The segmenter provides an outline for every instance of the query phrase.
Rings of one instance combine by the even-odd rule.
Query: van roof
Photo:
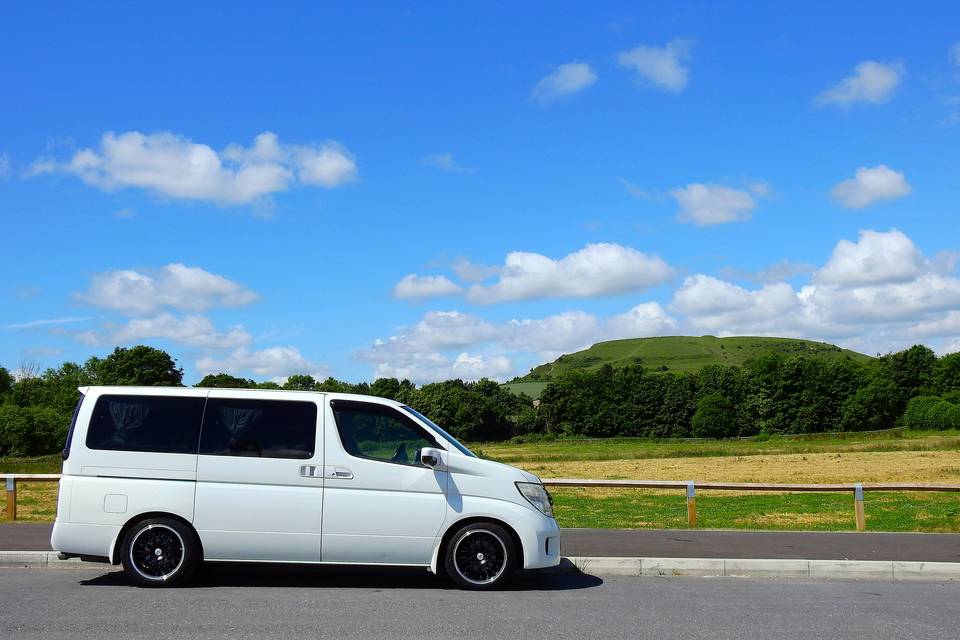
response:
[[[145,395],[176,395],[170,392],[179,390],[190,391],[221,391],[238,392],[254,394],[263,394],[322,395],[335,399],[366,401],[371,401],[394,406],[403,406],[403,403],[385,397],[359,394],[319,391],[236,388],[201,387],[144,386],[124,386],[90,385],[92,386],[77,387],[81,394],[86,395],[92,390],[96,390],[102,393],[112,393],[128,394],[139,393]]]

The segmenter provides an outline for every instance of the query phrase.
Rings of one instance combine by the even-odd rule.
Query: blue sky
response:
[[[187,383],[218,370],[265,380],[305,372],[357,381],[390,374],[423,382],[451,377],[505,379],[561,354],[604,339],[672,334],[783,335],[823,339],[873,354],[923,341],[942,353],[960,349],[957,207],[960,126],[960,11],[954,3],[928,3],[922,12],[902,4],[810,3],[788,7],[709,2],[653,7],[632,3],[536,4],[481,7],[383,4],[247,6],[187,3],[156,9],[101,4],[81,9],[41,3],[7,3],[0,10],[0,205],[6,231],[0,266],[0,363],[12,369],[29,360],[48,367],[140,342],[167,349],[185,369]]]

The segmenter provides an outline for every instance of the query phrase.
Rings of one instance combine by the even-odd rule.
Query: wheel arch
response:
[[[110,562],[114,565],[120,564],[121,560],[120,552],[125,538],[130,530],[138,523],[151,518],[165,518],[177,521],[185,526],[189,529],[193,536],[199,552],[199,558],[202,562],[204,556],[202,542],[197,532],[191,523],[183,517],[173,513],[161,511],[152,511],[138,514],[127,521],[120,530],[111,546]]]
[[[474,524],[484,522],[496,524],[506,530],[510,536],[518,555],[516,567],[521,569],[524,565],[524,550],[521,538],[513,526],[501,519],[490,516],[469,516],[453,522],[447,527],[438,544],[431,563],[431,571],[439,576],[443,570],[443,559],[447,547],[451,541],[455,532],[467,524]]]

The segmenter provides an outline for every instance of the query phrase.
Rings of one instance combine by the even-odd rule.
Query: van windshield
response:
[[[475,454],[440,427],[428,418],[414,409],[408,406],[401,407],[424,422],[462,453],[470,457],[477,457]]]

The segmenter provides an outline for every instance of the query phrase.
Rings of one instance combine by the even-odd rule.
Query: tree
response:
[[[892,428],[899,412],[898,401],[899,390],[893,382],[884,378],[876,378],[867,385],[860,389],[846,400],[841,408],[840,429],[844,431],[855,431],[878,430]]]
[[[943,394],[953,391],[960,391],[960,352],[957,352],[945,355],[938,360],[934,368],[933,376],[935,385],[938,391]]]
[[[3,367],[0,367],[0,395],[5,394],[11,389],[14,383],[14,379],[7,369]]]
[[[880,367],[883,375],[891,380],[900,390],[900,400],[904,405],[909,398],[932,389],[934,373],[938,358],[930,348],[923,345],[914,345],[908,349],[898,352],[885,355],[880,358]]]
[[[193,386],[204,388],[246,388],[250,389],[257,388],[257,383],[252,380],[233,376],[226,373],[220,373],[216,374],[208,374],[199,382]]]
[[[736,434],[736,419],[732,403],[726,398],[719,394],[714,393],[702,397],[697,404],[697,409],[693,416],[691,424],[693,437],[714,438],[730,437]]]
[[[129,348],[117,347],[110,355],[102,359],[95,357],[90,358],[85,365],[95,383],[101,385],[182,386],[183,370],[176,366],[176,362],[165,351],[142,345]]]
[[[313,391],[317,386],[317,381],[310,375],[296,374],[288,377],[287,381],[282,386],[283,389],[288,390]]]

